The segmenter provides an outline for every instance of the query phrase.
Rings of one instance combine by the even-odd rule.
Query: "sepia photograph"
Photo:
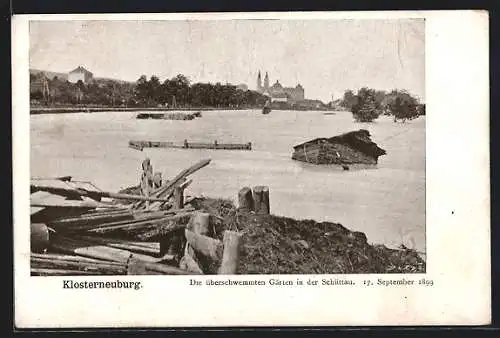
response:
[[[12,19],[13,229],[15,328],[42,329],[221,327],[481,325],[491,323],[491,272],[489,146],[489,22],[487,11],[463,11],[288,12],[59,14],[16,15]]]
[[[37,20],[29,21],[30,197],[30,267],[32,276],[125,275],[306,274],[426,273],[426,163],[425,18],[393,19],[329,19],[307,20],[245,19],[223,20]]]

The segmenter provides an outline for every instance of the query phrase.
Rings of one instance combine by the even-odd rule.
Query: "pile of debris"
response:
[[[239,257],[237,274],[347,274],[370,273],[426,273],[425,256],[413,249],[402,246],[398,248],[389,248],[383,245],[371,245],[364,233],[350,230],[338,223],[326,222],[317,222],[313,220],[299,220],[270,214],[267,203],[268,210],[263,210],[255,204],[254,208],[241,208],[248,205],[240,193],[239,206],[237,207],[229,200],[209,198],[196,198],[190,203],[197,209],[218,217],[213,221],[219,235],[226,230],[236,231],[243,234],[243,249]]]
[[[152,168],[148,161],[143,163],[144,172],[141,186],[131,194],[104,192],[89,182],[73,181],[71,177],[61,177],[52,179],[31,178],[31,275],[117,275],[162,274],[236,274],[240,247],[239,242],[241,234],[234,231],[215,232],[214,220],[216,216],[198,210],[190,204],[193,198],[185,198],[184,190],[193,181],[187,179],[190,175],[209,164],[211,160],[203,160],[178,174],[175,178],[155,186],[151,179]]]

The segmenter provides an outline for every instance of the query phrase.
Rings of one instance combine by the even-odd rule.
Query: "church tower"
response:
[[[259,70],[257,80],[257,90],[258,92],[262,92],[263,91],[262,89],[262,85],[261,74]]]
[[[264,80],[264,90],[267,91],[269,90],[269,80],[268,73],[266,72]]]

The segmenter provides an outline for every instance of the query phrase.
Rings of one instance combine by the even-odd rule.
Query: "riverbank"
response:
[[[370,245],[364,233],[349,230],[339,223],[323,222],[317,222],[313,220],[300,220],[272,215],[257,215],[253,213],[240,213],[231,201],[217,198],[196,198],[190,203],[198,210],[202,210],[219,217],[215,225],[216,231],[220,238],[225,230],[235,230],[243,234],[243,248],[238,270],[238,274],[346,274],[369,273],[426,273],[426,263],[415,250],[405,249],[390,249],[383,245]]]
[[[175,111],[204,111],[235,110],[239,110],[250,109],[248,108],[209,108],[205,107],[199,108],[178,108],[156,107],[88,107],[30,107],[30,115],[49,114],[74,113],[85,113],[108,112],[139,112],[150,111],[154,112]]]
[[[53,114],[82,113],[114,112],[142,112],[149,111],[154,112],[177,111],[183,111],[187,112],[194,111],[233,111],[237,110],[260,109],[262,107],[244,107],[238,108],[222,107],[218,108],[210,107],[198,107],[180,108],[158,107],[30,107],[30,115]],[[317,111],[317,109],[309,109],[273,108],[273,110],[281,111],[281,110],[304,111]]]
[[[240,212],[231,200],[209,197],[198,197],[191,200],[190,204],[195,209],[213,215],[214,237],[222,241],[224,231],[236,231],[243,234],[242,245],[238,274],[346,274],[369,273],[425,273],[426,269],[425,256],[421,256],[417,251],[406,248],[392,249],[380,244],[369,244],[367,237],[363,232],[352,231],[338,223],[301,220],[269,214],[261,214]],[[119,192],[126,194],[140,194],[140,187],[130,187]]]

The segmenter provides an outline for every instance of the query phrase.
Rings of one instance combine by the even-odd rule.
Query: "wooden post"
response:
[[[266,186],[257,186],[253,188],[253,193],[255,204],[255,212],[258,214],[269,214],[270,212],[269,192],[269,188]]]
[[[210,259],[211,262],[220,262],[222,255],[222,243],[218,240],[204,235],[198,234],[186,229],[185,234],[187,242],[195,251]]]
[[[156,172],[153,177],[153,185],[154,189],[161,187],[162,183],[162,176],[161,172]]]
[[[195,212],[191,217],[186,227],[188,229],[192,232],[198,234],[204,235],[208,235],[209,231],[210,218],[210,214],[201,212]],[[202,270],[200,266],[200,263],[196,257],[196,254],[191,244],[186,239],[186,243],[184,253],[184,255],[180,261],[179,268],[195,273],[202,273]]]
[[[178,186],[174,188],[174,208],[178,209],[182,209],[184,206],[184,190],[182,187]]]
[[[182,256],[182,242],[181,238],[184,235],[178,232],[175,232],[171,234],[164,237],[160,242],[160,252],[163,256],[163,254],[169,254],[177,256]],[[184,206],[184,189],[181,185],[174,188],[174,202],[173,209],[182,209]]]
[[[49,244],[49,233],[48,229],[46,225],[42,223],[31,223],[31,251],[36,253],[40,253],[47,249]]]
[[[251,189],[248,187],[244,187],[239,191],[238,196],[239,206],[239,210],[246,212],[254,211],[255,207],[253,195]]]
[[[237,232],[231,231],[225,231],[223,239],[223,252],[222,261],[219,269],[218,274],[236,274],[238,267],[240,253],[242,241],[242,234]]]

